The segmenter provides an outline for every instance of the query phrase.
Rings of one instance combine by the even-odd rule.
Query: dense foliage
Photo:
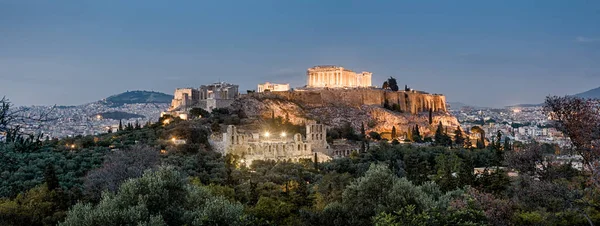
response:
[[[20,139],[0,143],[0,225],[372,225],[587,225],[600,222],[600,193],[587,171],[576,170],[569,165],[554,162],[554,147],[532,143],[514,150],[494,139],[485,149],[464,149],[460,136],[449,137],[440,124],[431,146],[403,144],[374,140],[379,134],[366,134],[363,128],[356,133],[348,124],[329,130],[334,137],[379,143],[350,156],[316,164],[308,160],[297,163],[268,161],[255,161],[247,168],[239,156],[223,155],[213,151],[208,139],[210,132],[239,121],[241,114],[220,109],[205,117],[188,121],[164,118],[153,124],[108,134],[43,141]],[[290,124],[285,118],[272,117],[265,122],[267,129],[292,131],[301,130],[303,126]],[[171,143],[171,138],[186,139],[186,144]]]

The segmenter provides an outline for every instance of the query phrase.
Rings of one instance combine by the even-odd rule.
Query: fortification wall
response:
[[[422,112],[427,112],[430,108],[435,112],[447,112],[445,96],[437,94],[431,94],[415,91],[394,91],[379,89],[364,89],[359,88],[355,89],[326,89],[302,90],[278,92],[256,93],[249,95],[256,95],[257,98],[265,97],[272,98],[279,98],[309,106],[343,105],[355,107],[359,107],[363,105],[374,105],[383,106],[386,101],[390,106],[395,104],[399,105],[400,109],[404,112],[409,112],[415,114]]]

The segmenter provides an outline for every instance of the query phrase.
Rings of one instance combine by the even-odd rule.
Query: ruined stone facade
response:
[[[210,112],[214,109],[227,107],[231,105],[235,99],[239,97],[238,85],[229,84],[222,82],[206,85],[199,86],[199,89],[191,88],[178,88],[175,90],[174,97],[168,112],[186,111],[190,108],[199,107]]]
[[[370,87],[372,74],[371,72],[365,72],[357,73],[351,70],[342,67],[336,66],[327,65],[323,66],[317,66],[307,69],[307,87],[312,88],[342,88],[347,87],[351,88],[358,87]]]
[[[330,160],[332,151],[326,140],[326,126],[321,124],[312,124],[306,126],[306,136],[304,137],[298,133],[291,136],[284,133],[269,133],[265,132],[261,134],[257,132],[250,133],[238,131],[238,128],[232,125],[228,125],[227,132],[223,134],[223,149],[224,154],[234,154],[242,157],[245,164],[249,165],[255,160],[269,160],[298,162],[302,159],[309,159],[314,160],[315,154],[317,157],[317,161],[321,162]]]
[[[262,92],[273,92],[288,91],[290,90],[290,86],[289,83],[285,84],[278,84],[267,82],[263,84],[258,84],[258,87],[257,92],[261,93]]]
[[[185,109],[189,107],[197,105],[199,101],[199,92],[197,89],[191,88],[177,88],[174,93],[174,98],[171,103],[170,111],[181,109]]]

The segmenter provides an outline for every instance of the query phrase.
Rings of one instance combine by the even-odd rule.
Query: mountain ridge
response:
[[[596,99],[600,99],[600,87],[596,87],[598,88],[591,89],[587,91],[573,95],[574,96],[582,98]]]
[[[152,103],[170,103],[174,96],[160,92],[153,91],[137,90],[134,91],[128,91],[110,96],[100,101],[108,105],[115,106],[119,106],[125,104]]]

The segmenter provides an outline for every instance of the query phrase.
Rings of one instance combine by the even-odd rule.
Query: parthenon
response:
[[[365,72],[357,73],[351,70],[342,67],[329,65],[323,66],[317,66],[307,69],[307,87],[316,88],[326,88],[361,87],[371,87],[371,80],[372,72]]]

